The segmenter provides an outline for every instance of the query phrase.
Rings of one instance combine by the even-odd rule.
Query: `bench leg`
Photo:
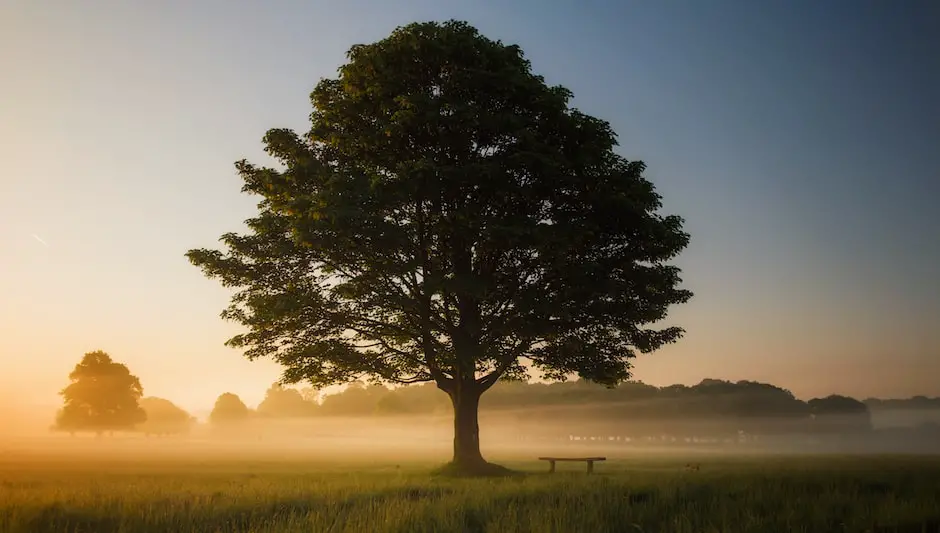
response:
[[[555,461],[550,461],[550,464],[549,473],[554,473],[555,471]]]
[[[593,472],[594,461],[587,461],[587,473],[590,474]]]

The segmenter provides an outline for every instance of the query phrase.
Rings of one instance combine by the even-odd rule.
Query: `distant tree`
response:
[[[452,405],[447,396],[441,394],[440,390],[432,383],[426,383],[415,385],[398,387],[392,392],[399,398],[401,398],[401,404],[406,405],[409,413],[416,414],[446,414],[452,410]]]
[[[286,388],[276,382],[267,391],[264,400],[258,405],[257,410],[258,414],[264,416],[278,418],[295,418],[311,416],[316,412],[317,404],[310,401],[305,400],[300,391],[292,388]]]
[[[304,400],[318,405],[322,396],[322,392],[314,387],[302,387],[299,392]]]
[[[885,410],[889,409],[896,410],[935,410],[940,409],[940,397],[932,398],[920,395],[905,399],[889,399],[867,398],[864,402],[872,410]]]
[[[810,429],[810,409],[806,403],[796,398],[790,391],[770,384],[750,381],[706,380],[694,386],[669,386],[661,388],[635,381],[624,383],[614,389],[583,380],[550,383],[499,382],[481,399],[480,410],[487,411],[525,409],[524,417],[548,418],[539,423],[562,422],[566,425],[587,420],[599,427],[627,425],[633,429],[657,427],[661,432],[688,431],[697,426],[700,436],[708,433],[737,434],[739,430],[759,434],[801,433]],[[356,383],[343,391],[325,396],[320,412],[327,416],[369,416],[375,414],[429,414],[441,411],[445,400],[431,384],[404,386],[389,389]]]
[[[220,395],[217,399],[209,416],[209,420],[214,424],[228,424],[242,422],[248,419],[250,415],[250,410],[236,394],[226,392]]]
[[[400,415],[412,413],[411,405],[406,402],[404,397],[394,391],[390,391],[378,399],[374,410],[375,414],[384,415]]]
[[[151,397],[140,399],[140,405],[147,414],[146,422],[138,426],[138,430],[147,434],[164,435],[184,434],[189,432],[195,423],[195,419],[187,412],[170,401],[162,398]]]
[[[661,396],[668,397],[680,397],[687,394],[691,388],[683,384],[675,384],[673,385],[667,386],[660,389]]]
[[[345,416],[356,416],[369,415],[376,412],[379,401],[390,392],[382,385],[367,386],[361,382],[353,382],[340,393],[325,396],[320,409],[326,414]]]
[[[562,380],[573,374],[611,387],[630,378],[631,358],[680,339],[681,327],[650,328],[665,318],[670,306],[688,301],[692,293],[680,288],[680,269],[668,263],[689,243],[680,217],[658,215],[662,202],[640,163],[615,154],[616,137],[609,124],[568,106],[573,94],[533,73],[520,48],[487,39],[464,22],[408,24],[378,43],[352,46],[337,79],[323,79],[312,93],[311,130],[303,137],[287,129],[271,129],[264,138],[266,151],[280,162],[279,169],[236,163],[246,192],[261,196],[258,216],[248,221],[249,233],[221,237],[228,251],[192,250],[186,256],[207,275],[238,291],[224,316],[249,328],[227,342],[251,359],[270,356],[285,367],[284,380],[322,387],[367,377],[380,382],[409,383],[432,381],[450,397],[454,412],[453,469],[471,473],[490,469],[480,453],[478,419],[479,397],[499,380],[525,376],[524,358],[547,379]]]
[[[848,433],[862,431],[867,431],[872,429],[871,417],[868,405],[856,399],[839,395],[831,395],[824,398],[811,399],[807,404],[814,418],[814,425],[817,429],[825,432]]]
[[[693,391],[711,394],[717,394],[728,391],[733,389],[734,385],[732,382],[726,380],[709,378],[705,378],[697,385],[691,387]]]
[[[108,354],[102,351],[87,352],[69,375],[71,383],[59,393],[64,399],[64,405],[56,417],[56,428],[67,432],[92,431],[99,434],[106,431],[129,430],[146,420],[146,414],[139,404],[143,391],[139,378],[134,376],[124,364],[114,362]]]

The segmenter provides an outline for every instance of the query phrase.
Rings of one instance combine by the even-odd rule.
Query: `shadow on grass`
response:
[[[69,507],[59,504],[52,504],[41,509],[25,522],[24,533],[59,533],[63,532],[114,533],[129,531],[176,531],[182,523],[196,526],[202,531],[249,531],[261,524],[289,515],[303,515],[329,509],[335,509],[336,504],[330,505],[322,500],[296,498],[261,504],[234,504],[193,506],[181,511],[172,509],[180,502],[166,502],[167,511],[153,513],[144,518],[137,514],[110,508],[91,508]],[[352,506],[352,502],[341,502],[340,505]]]
[[[261,524],[273,522],[288,516],[302,516],[310,514],[331,515],[335,523],[342,523],[343,518],[357,509],[403,501],[423,502],[440,500],[454,493],[454,489],[445,487],[405,486],[380,490],[366,491],[338,500],[329,500],[319,497],[285,499],[261,504],[249,502],[236,502],[217,504],[210,503],[181,508],[180,501],[168,500],[157,503],[147,519],[112,508],[90,508],[74,507],[56,503],[38,509],[24,523],[23,533],[51,533],[72,532],[115,533],[125,531],[174,531],[182,523],[194,525],[203,531],[251,531]]]
[[[55,503],[39,510],[31,519],[27,520],[25,531],[40,533],[54,533],[62,531],[90,531],[108,533],[119,531],[121,527],[121,521],[120,517],[108,514],[103,514],[99,511],[77,508],[71,508],[61,504]]]
[[[554,472],[539,470],[537,471],[529,471],[524,474],[530,476],[543,477],[543,476],[564,478],[562,479],[576,478],[618,479],[622,477],[623,473],[611,472],[593,472],[589,474],[584,471],[578,470],[557,470]]]
[[[367,492],[361,494],[345,500],[344,503],[350,504],[367,503],[384,503],[388,501],[406,500],[409,501],[433,501],[441,499],[454,493],[454,489],[446,487],[432,487],[408,486],[398,488]]]
[[[12,533],[42,533],[75,532],[116,533],[123,531],[173,531],[194,529],[201,531],[249,531],[293,517],[303,518],[307,515],[317,515],[332,522],[323,531],[330,530],[364,509],[399,502],[434,502],[457,495],[457,489],[446,486],[423,486],[415,484],[385,489],[366,491],[331,500],[320,497],[282,499],[261,504],[246,500],[198,505],[181,505],[181,499],[152,502],[144,512],[135,512],[116,506],[85,508],[58,503],[39,508]],[[463,530],[469,533],[487,531],[492,509],[523,508],[559,508],[575,504],[581,496],[548,486],[514,493],[495,493],[487,502],[485,509],[475,504],[455,510],[463,523]],[[651,487],[623,492],[621,496],[629,506],[668,506],[680,514],[687,505],[714,502],[719,493],[708,493],[700,487],[691,487],[676,494],[664,494]],[[900,521],[861,529],[846,529],[844,523],[849,517],[849,509],[839,509],[818,531],[864,531],[871,533],[940,533],[940,516],[929,516],[923,521]],[[621,524],[625,518],[623,505],[612,505],[602,511],[604,523]],[[591,492],[596,496],[607,489],[595,487]],[[782,531],[775,526],[768,523],[766,531]]]
[[[896,487],[890,483],[878,481],[869,481],[871,482],[862,483],[859,487],[859,491],[861,495],[870,496],[883,496],[896,493]]]
[[[503,466],[491,463],[485,463],[469,466],[456,464],[451,462],[435,469],[430,473],[434,477],[463,478],[522,478],[528,476],[528,473],[510,469]]]
[[[919,523],[908,523],[895,526],[878,526],[872,529],[870,533],[940,533],[940,516],[938,518]]]

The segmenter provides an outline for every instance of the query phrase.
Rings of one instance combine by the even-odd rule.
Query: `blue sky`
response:
[[[199,409],[229,389],[256,403],[279,371],[272,363],[249,363],[221,343],[237,329],[217,318],[229,295],[184,260],[188,248],[206,246],[253,214],[254,199],[241,196],[232,163],[243,157],[264,163],[260,137],[272,126],[306,130],[310,92],[320,78],[334,75],[351,45],[383,38],[399,25],[418,20],[465,19],[490,37],[521,45],[538,73],[573,90],[577,108],[610,121],[620,138],[622,155],[646,161],[668,211],[684,216],[693,241],[680,261],[695,299],[672,315],[689,333],[681,343],[636,361],[636,378],[656,384],[693,383],[705,377],[770,380],[804,397],[835,392],[863,396],[940,395],[940,282],[940,211],[933,204],[940,195],[940,4],[928,0],[726,1],[303,2],[226,0],[141,2],[8,0],[0,5],[0,320],[6,327],[0,342],[0,387],[52,404],[70,369],[86,350],[105,349],[140,375],[147,392]]]

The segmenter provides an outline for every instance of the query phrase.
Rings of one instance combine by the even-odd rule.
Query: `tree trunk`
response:
[[[473,470],[487,464],[481,455],[479,437],[478,411],[481,392],[477,387],[467,384],[457,385],[449,394],[454,408],[454,432],[453,465],[459,469]]]

